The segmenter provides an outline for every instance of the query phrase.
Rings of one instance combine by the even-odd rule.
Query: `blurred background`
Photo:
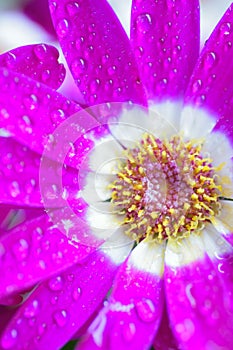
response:
[[[18,46],[32,43],[45,42],[52,42],[56,39],[53,33],[53,28],[51,23],[48,9],[47,0],[0,0],[0,52],[6,51]],[[208,37],[213,28],[232,1],[226,0],[200,0],[201,8],[201,40],[203,44]],[[130,12],[131,0],[108,0],[118,15],[127,33],[129,34]]]

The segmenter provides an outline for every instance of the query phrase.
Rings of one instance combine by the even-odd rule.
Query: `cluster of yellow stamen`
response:
[[[126,233],[138,241],[146,237],[150,237],[160,242],[169,237],[176,239],[187,236],[192,232],[198,232],[203,228],[206,221],[210,221],[218,213],[220,205],[218,199],[221,194],[221,187],[218,183],[218,179],[215,168],[211,165],[211,159],[202,157],[200,153],[202,146],[191,142],[183,142],[181,136],[176,136],[168,141],[162,141],[146,133],[136,147],[125,151],[126,160],[124,164],[120,164],[116,179],[110,186],[112,193],[111,201],[119,214],[123,216],[122,224],[127,225]]]

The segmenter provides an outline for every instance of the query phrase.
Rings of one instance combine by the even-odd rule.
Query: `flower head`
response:
[[[130,42],[106,0],[50,1],[50,11],[65,58],[88,107],[85,111],[78,104],[68,100],[51,88],[58,88],[64,77],[63,67],[57,63],[57,55],[52,47],[43,45],[20,48],[1,56],[1,110],[2,171],[7,175],[2,181],[0,192],[2,204],[12,207],[34,208],[29,213],[26,209],[26,220],[1,236],[0,251],[2,270],[0,292],[2,305],[14,305],[20,302],[21,293],[30,290],[24,301],[11,316],[8,308],[3,307],[3,317],[10,319],[2,332],[1,345],[3,349],[51,348],[58,349],[74,336],[83,336],[76,349],[149,349],[153,344],[156,349],[231,349],[232,323],[232,198],[232,74],[233,6],[229,8],[199,55],[199,5],[197,0],[187,2],[168,0],[149,1],[133,0]]]

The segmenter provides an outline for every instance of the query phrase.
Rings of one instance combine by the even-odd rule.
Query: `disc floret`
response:
[[[210,221],[218,213],[220,206],[218,199],[221,195],[221,187],[218,182],[217,170],[212,165],[211,158],[201,156],[202,144],[197,144],[193,141],[183,142],[182,136],[175,136],[170,139],[162,141],[149,134],[145,134],[135,148],[125,150],[125,162],[120,164],[116,179],[110,186],[112,190],[111,201],[115,209],[123,217],[122,224],[127,225],[126,233],[138,241],[144,238],[149,237],[160,242],[169,238],[177,239],[188,236],[192,232],[200,232],[204,226],[206,222]]]

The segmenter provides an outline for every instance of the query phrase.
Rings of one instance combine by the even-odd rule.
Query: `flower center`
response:
[[[111,200],[115,211],[123,217],[122,224],[127,225],[126,233],[139,242],[143,238],[149,237],[160,242],[168,238],[176,239],[188,236],[192,231],[197,233],[203,229],[205,222],[209,222],[220,211],[220,204],[218,199],[221,195],[221,187],[218,183],[217,169],[213,167],[209,158],[203,158],[200,153],[202,146],[191,141],[183,142],[181,136],[174,136],[168,141],[162,141],[146,133],[135,148],[125,150],[126,161],[119,166],[115,181],[110,185],[111,191]]]

